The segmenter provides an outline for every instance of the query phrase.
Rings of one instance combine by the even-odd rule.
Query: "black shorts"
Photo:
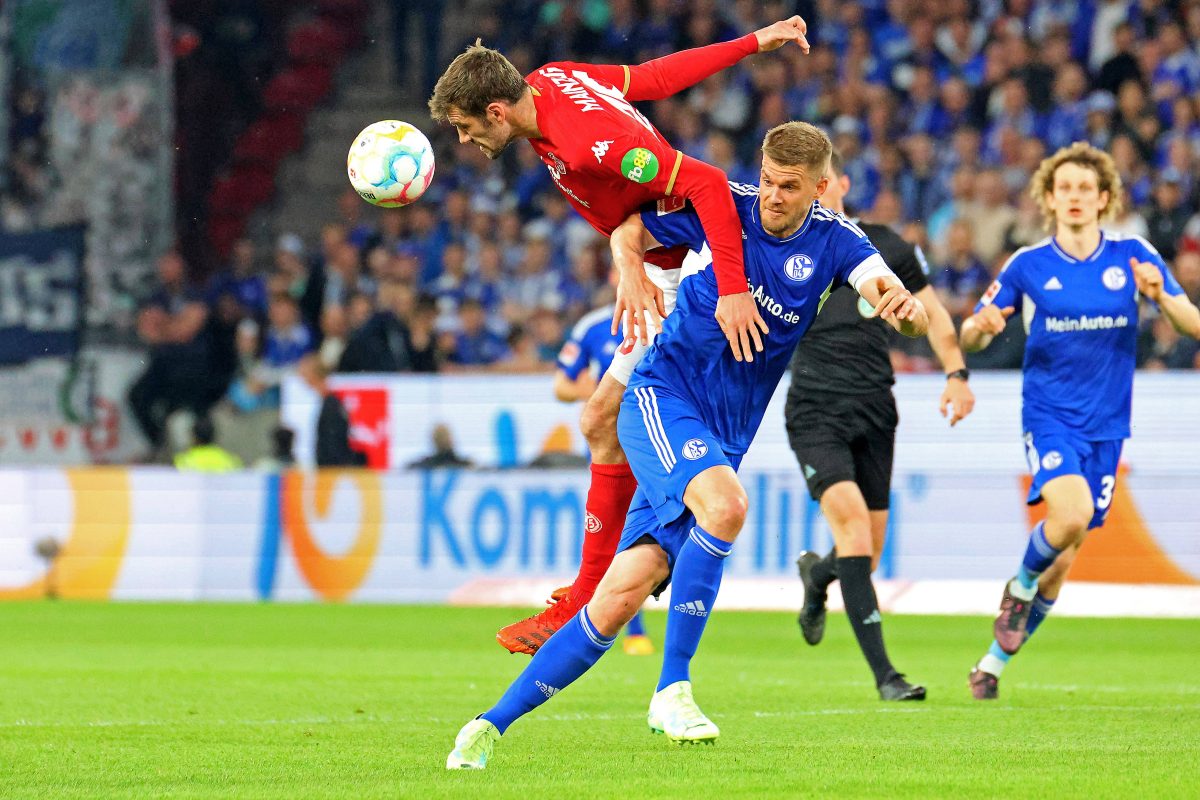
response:
[[[819,501],[826,490],[836,482],[851,481],[859,485],[869,510],[888,510],[896,428],[899,417],[891,391],[862,396],[789,393],[785,411],[786,425],[790,444],[797,458],[812,497]]]

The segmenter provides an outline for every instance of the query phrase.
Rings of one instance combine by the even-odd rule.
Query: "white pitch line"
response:
[[[168,720],[104,720],[81,722],[16,720],[0,723],[0,728],[96,728],[119,727],[174,727],[204,725],[235,726],[284,725],[331,725],[376,723],[401,725],[424,724],[457,724],[463,720],[456,718],[432,717],[420,718],[356,715],[346,718],[310,717],[275,719],[207,719],[196,717]],[[879,708],[833,708],[778,711],[754,710],[739,712],[709,714],[713,718],[734,719],[748,716],[756,718],[777,718],[850,715],[934,713],[943,712],[979,714],[986,713],[978,703],[964,706],[890,706]],[[1138,713],[1174,711],[1200,711],[1200,704],[1142,705],[1135,706],[1086,704],[1082,705],[1061,704],[1056,706],[1041,706],[1038,711],[1103,713],[1122,712]],[[535,714],[534,720],[562,722],[585,721],[637,721],[643,719],[641,714],[581,713]],[[992,703],[985,708],[1021,712],[1031,710],[1026,706],[1014,706]]]

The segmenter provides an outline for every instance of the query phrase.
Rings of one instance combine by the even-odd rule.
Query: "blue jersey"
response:
[[[989,303],[1021,310],[1028,334],[1023,365],[1023,427],[1026,432],[1068,431],[1090,442],[1128,438],[1136,349],[1139,297],[1129,259],[1156,264],[1163,274],[1165,293],[1175,295],[1183,293],[1155,248],[1140,237],[1103,233],[1097,251],[1082,261],[1067,255],[1052,238],[1015,252],[975,308],[976,312]]]
[[[623,339],[623,335],[610,333],[614,306],[609,306],[596,309],[584,315],[573,328],[570,336],[559,352],[556,365],[569,379],[574,380],[585,370],[592,369],[597,377],[604,375]]]
[[[782,240],[770,235],[761,227],[756,186],[730,183],[742,227],[745,266],[749,287],[771,332],[763,338],[764,353],[755,353],[753,363],[736,362],[714,316],[718,297],[715,275],[709,268],[682,281],[675,309],[664,323],[662,332],[634,371],[628,389],[650,386],[679,398],[696,411],[728,456],[746,453],[777,384],[787,368],[799,339],[811,325],[825,299],[835,286],[848,282],[857,289],[863,280],[881,275],[899,283],[863,232],[843,216],[814,203],[798,232]],[[655,239],[666,246],[685,245],[698,252],[706,239],[698,217],[690,207],[665,212],[661,209],[643,211],[641,219]]]

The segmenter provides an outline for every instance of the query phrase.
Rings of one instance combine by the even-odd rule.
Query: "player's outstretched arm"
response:
[[[871,316],[881,318],[904,336],[915,338],[926,334],[929,327],[929,317],[922,303],[907,290],[897,279],[880,276],[873,279],[869,279],[860,286],[860,295],[874,306]]]
[[[943,305],[932,285],[927,285],[916,293],[916,297],[924,306],[929,318],[927,338],[945,373],[949,375],[965,369],[965,360],[959,346],[953,319]],[[975,398],[965,379],[949,377],[939,403],[939,408],[943,417],[949,417],[951,427],[973,411]]]
[[[1015,311],[1015,307],[1011,306],[1001,308],[993,304],[985,306],[964,321],[960,334],[960,341],[962,348],[965,352],[977,352],[989,346],[995,337],[1004,331],[1008,319]]]
[[[632,101],[664,99],[692,86],[733,65],[746,56],[777,49],[789,42],[794,42],[807,54],[810,48],[806,36],[807,24],[800,16],[793,16],[735,40],[682,51],[624,69],[622,76],[611,75],[613,84],[623,88],[623,93]]]
[[[1200,339],[1200,311],[1184,293],[1172,294],[1165,291],[1163,274],[1158,265],[1151,262],[1140,262],[1131,257],[1130,262],[1139,292],[1148,299],[1156,303],[1161,311],[1179,334]]]
[[[559,369],[555,375],[553,389],[556,399],[563,402],[574,402],[588,399],[595,390],[597,383],[591,373],[585,370],[572,380],[563,370]]]
[[[639,212],[629,217],[613,231],[609,241],[614,264],[619,276],[611,332],[615,334],[620,330],[625,334],[625,344],[636,339],[643,345],[648,343],[650,334],[647,326],[653,326],[656,331],[661,329],[661,320],[666,314],[663,291],[647,277],[643,264],[645,251],[661,245],[643,225]]]

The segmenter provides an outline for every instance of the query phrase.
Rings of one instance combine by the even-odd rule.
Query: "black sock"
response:
[[[814,565],[810,573],[813,580],[820,589],[827,589],[832,582],[838,578],[837,555],[836,547],[827,554],[827,555]]]
[[[881,629],[881,620],[876,596],[871,579],[871,556],[838,557],[838,573],[846,611],[862,651],[875,676],[876,684],[880,684],[895,672],[886,652]]]

